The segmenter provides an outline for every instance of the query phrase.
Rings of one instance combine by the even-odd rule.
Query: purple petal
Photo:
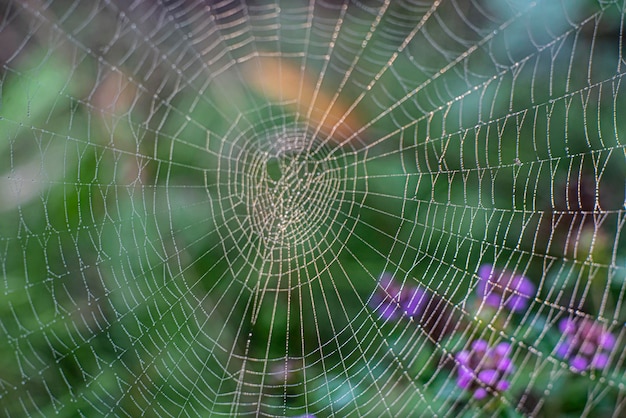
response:
[[[478,284],[476,290],[477,294],[482,300],[488,292],[486,282],[481,280]]]
[[[478,388],[474,393],[474,398],[480,400],[486,398],[487,394],[488,394],[485,388]]]
[[[513,294],[515,295],[510,296],[510,297],[506,305],[512,311],[517,312],[525,309],[527,305],[527,300],[525,297],[518,295]]]
[[[616,343],[616,339],[614,335],[609,332],[605,332],[600,336],[599,341],[599,345],[603,348],[607,350],[611,350],[615,347]]]
[[[379,315],[382,319],[388,320],[397,319],[399,315],[398,314],[397,304],[394,302],[390,303],[388,302],[383,302],[377,311]]]
[[[502,303],[502,299],[500,295],[494,293],[490,293],[490,294],[485,297],[487,298],[484,298],[485,304],[489,305],[490,306],[498,308],[501,304]]]
[[[508,390],[510,386],[510,384],[509,382],[505,380],[500,380],[496,385],[496,389],[501,392]]]
[[[566,342],[562,342],[558,344],[556,349],[556,353],[559,357],[564,358],[568,357],[568,356],[570,352],[570,345]]]
[[[464,350],[456,354],[456,360],[462,365],[467,365],[469,362],[470,357],[470,353],[466,350]]]
[[[408,295],[409,297],[405,304],[403,302],[403,307],[406,312],[408,316],[419,316],[423,312],[426,300],[426,293],[419,289],[413,289]]]
[[[476,351],[485,351],[488,349],[488,345],[487,341],[481,339],[474,341],[472,344],[472,349]]]
[[[577,371],[583,371],[587,368],[589,364],[588,360],[584,357],[580,356],[575,356],[570,362],[571,367],[573,368]]]
[[[533,296],[535,292],[535,287],[533,283],[528,279],[524,276],[516,276],[517,281],[515,289],[519,294],[529,297]]]
[[[500,343],[495,347],[495,350],[496,354],[503,356],[507,355],[511,347],[510,343],[504,342]]]
[[[478,373],[478,379],[487,385],[493,385],[498,381],[499,377],[499,373],[495,370],[483,370]]]
[[[600,353],[595,356],[594,357],[591,363],[591,367],[597,369],[604,369],[607,365],[609,361],[609,358],[607,354],[603,353]]]
[[[459,375],[457,379],[457,385],[463,389],[467,389],[473,381],[474,379],[472,374],[469,370],[465,369],[464,371],[460,371],[463,369],[459,369]]]
[[[479,279],[482,281],[487,281],[491,280],[491,278],[493,271],[493,266],[490,264],[484,264],[480,266],[478,273]]]
[[[558,327],[559,331],[564,334],[566,333],[570,333],[571,331],[575,329],[575,325],[572,320],[568,318],[564,318],[559,322]]]

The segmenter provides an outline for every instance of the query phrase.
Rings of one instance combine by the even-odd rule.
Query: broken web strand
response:
[[[94,279],[73,280],[79,270],[104,278],[98,280],[104,290],[92,300],[111,304],[113,314],[102,308],[97,324],[111,325],[84,329],[51,351],[61,352],[51,367],[32,359],[52,350],[34,337],[51,334],[57,340],[65,340],[64,325],[78,326],[72,314],[49,320],[13,307],[3,325],[18,313],[35,320],[34,331],[12,328],[16,357],[32,364],[33,373],[53,371],[71,384],[57,387],[55,376],[25,377],[49,393],[17,408],[43,410],[48,398],[55,411],[70,410],[69,398],[86,401],[76,408],[85,411],[174,414],[206,408],[218,414],[494,413],[489,398],[519,413],[538,414],[544,405],[562,410],[580,407],[558,403],[567,397],[559,387],[572,373],[593,390],[581,398],[617,413],[623,360],[614,352],[611,364],[616,365],[611,375],[605,369],[573,373],[568,353],[554,348],[561,337],[572,354],[584,345],[557,326],[564,317],[584,317],[620,329],[620,208],[604,201],[592,207],[558,207],[561,186],[587,174],[614,189],[608,173],[621,165],[611,156],[623,146],[619,143],[619,121],[613,122],[616,142],[599,143],[587,135],[585,149],[573,139],[575,126],[566,123],[564,150],[553,125],[542,131],[545,119],[559,120],[560,104],[588,98],[584,106],[602,100],[593,94],[620,77],[589,72],[587,77],[599,77],[579,90],[572,87],[579,72],[568,67],[567,87],[559,91],[560,53],[576,63],[587,30],[598,31],[617,3],[580,13],[578,21],[562,8],[521,3],[505,17],[485,4],[472,3],[474,15],[491,22],[458,45],[447,39],[455,15],[476,26],[469,11],[453,1],[421,5],[410,1],[407,8],[425,14],[403,21],[392,4],[310,2],[294,8],[270,3],[135,2],[126,13],[114,2],[99,3],[92,10],[83,1],[66,10],[60,0],[45,7],[29,1],[27,20],[45,17],[82,58],[91,57],[105,68],[131,67],[129,82],[150,97],[148,82],[157,72],[90,47],[85,29],[111,11],[120,33],[127,34],[138,63],[151,61],[138,50],[142,38],[163,64],[164,79],[174,87],[160,87],[144,117],[144,104],[131,100],[128,123],[137,133],[146,128],[141,119],[154,121],[143,134],[130,133],[121,124],[107,125],[111,138],[130,137],[129,157],[152,161],[154,172],[138,176],[132,187],[123,182],[124,165],[114,163],[120,145],[105,147],[96,159],[97,172],[111,169],[116,176],[94,181],[87,174],[73,177],[75,167],[66,158],[64,183],[79,189],[88,183],[93,192],[119,187],[131,197],[128,206],[106,223],[103,213],[122,207],[123,198],[97,201],[92,193],[73,201],[72,187],[61,189],[62,207],[87,208],[93,223],[79,223],[90,240],[42,241],[46,271],[62,271],[47,280],[65,289],[51,300],[52,311],[66,310],[84,319],[82,304],[66,301],[64,294],[76,299],[76,288],[95,293]],[[481,401],[456,385],[460,362],[454,357],[484,340],[489,346],[510,343],[515,367],[509,389],[498,385],[477,365]],[[481,263],[527,276],[537,286],[538,294],[530,296],[493,279],[492,293],[500,290],[504,299],[483,318],[475,305]],[[431,295],[421,318],[409,303],[413,299],[387,293],[406,314],[381,322],[367,301],[373,299],[381,272],[392,271],[401,293],[418,287]],[[14,243],[20,242],[33,289],[36,284],[32,242],[41,235],[33,216],[19,215],[28,244],[3,234],[5,282],[19,289],[20,269],[12,261]],[[237,69],[254,56],[271,54],[279,62],[277,74],[264,74],[264,87],[255,91],[244,86],[249,80]],[[95,125],[55,111],[61,125],[87,123],[88,140],[79,131],[64,136],[64,128],[45,123],[43,132],[97,149]],[[590,256],[581,246],[580,226],[597,214],[592,239],[608,232],[607,250]],[[293,58],[313,76],[302,76],[295,97],[272,99],[272,90],[285,92],[286,87],[270,79],[294,74]],[[556,26],[538,19],[525,53],[516,49],[524,26],[536,14],[555,16]],[[272,383],[270,376],[273,364],[301,363],[301,373]],[[352,136],[335,145],[345,117],[358,113],[360,122]],[[263,156],[282,157],[280,175],[263,174]],[[101,367],[90,367],[89,351],[127,387],[118,391]],[[14,135],[10,153],[13,172],[21,167],[20,132]],[[526,311],[511,312],[504,300],[520,295],[529,302]],[[44,211],[55,214],[55,198],[36,191]],[[43,223],[71,237],[75,228],[58,223],[54,216]],[[437,366],[409,370],[421,352]],[[304,103],[329,98],[320,118]],[[523,96],[527,84],[532,97],[507,104],[507,89]],[[597,130],[601,141],[611,141],[601,126],[585,118],[585,128]],[[454,325],[435,336],[429,318]],[[493,68],[473,64],[486,49]],[[306,210],[294,203],[298,192],[314,208]],[[27,79],[15,60],[3,67]],[[85,153],[72,155],[83,167],[90,165]],[[40,122],[26,120],[26,132],[36,132]],[[82,380],[72,376],[72,361],[84,372]],[[315,55],[315,40],[326,53],[320,61]],[[575,186],[575,200],[582,204],[582,186]],[[76,60],[68,80],[83,70]],[[51,93],[81,100],[82,93]],[[41,301],[27,290],[25,297],[33,305]],[[542,201],[542,187],[551,189],[549,201]],[[300,170],[309,159],[316,160],[309,172]],[[98,253],[103,259],[89,264],[90,252]],[[606,186],[593,186],[601,200]],[[310,97],[303,88],[316,79]],[[84,383],[83,396],[70,389]],[[67,397],[50,388],[67,387]],[[45,174],[30,175],[45,185]],[[524,146],[531,137],[535,155]],[[206,152],[216,158],[201,159],[197,154]],[[28,200],[16,205],[25,214]],[[550,223],[547,233],[534,226]],[[69,30],[74,18],[85,21]],[[609,273],[587,274],[596,267]],[[512,62],[502,66],[501,53]],[[116,235],[123,251],[115,251]],[[94,344],[101,337],[113,343]],[[66,260],[57,264],[53,252]]]

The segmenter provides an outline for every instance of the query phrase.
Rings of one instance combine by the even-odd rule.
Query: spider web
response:
[[[155,416],[247,415],[286,416],[624,416],[624,294],[626,290],[624,92],[623,1],[430,0],[374,1],[47,0],[0,1],[0,98],[0,271],[0,409],[4,415]],[[502,355],[512,364],[493,380],[480,374]],[[507,354],[494,354],[495,347],[507,347]]]

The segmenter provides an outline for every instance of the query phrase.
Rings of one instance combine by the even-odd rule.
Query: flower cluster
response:
[[[392,275],[387,273],[383,273],[380,278],[375,292],[370,301],[370,305],[382,319],[389,320],[399,319],[403,314],[409,317],[415,317],[421,315],[425,308],[428,299],[427,292],[418,287],[403,286],[395,281]]]
[[[567,360],[573,369],[580,372],[589,369],[602,369],[606,367],[609,361],[609,357],[610,351],[616,346],[616,339],[614,335],[605,329],[603,325],[587,318],[576,319],[564,318],[559,323],[559,329],[565,339],[557,345],[556,354],[560,357]]]
[[[510,382],[506,379],[515,369],[509,356],[510,348],[510,344],[506,343],[499,343],[494,347],[490,347],[487,341],[479,339],[473,342],[470,350],[464,350],[456,354],[456,359],[459,363],[457,383],[458,386],[472,393],[474,398],[479,400],[486,398],[489,393],[493,394],[505,391],[510,387]]]
[[[485,264],[480,267],[478,272],[479,280],[477,290],[479,297],[483,300],[485,304],[497,308],[503,306],[514,312],[523,311],[527,306],[530,298],[534,297],[535,291],[535,286],[529,279],[521,275],[516,275],[508,271],[495,269],[491,264]]]

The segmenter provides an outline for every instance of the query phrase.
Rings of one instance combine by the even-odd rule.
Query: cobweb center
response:
[[[339,188],[339,180],[333,166],[325,158],[324,150],[314,150],[305,132],[292,132],[281,134],[270,134],[251,154],[251,176],[247,176],[245,190],[248,213],[251,217],[253,230],[266,244],[272,247],[289,246],[307,241],[324,222],[329,213],[330,205],[336,198]]]

